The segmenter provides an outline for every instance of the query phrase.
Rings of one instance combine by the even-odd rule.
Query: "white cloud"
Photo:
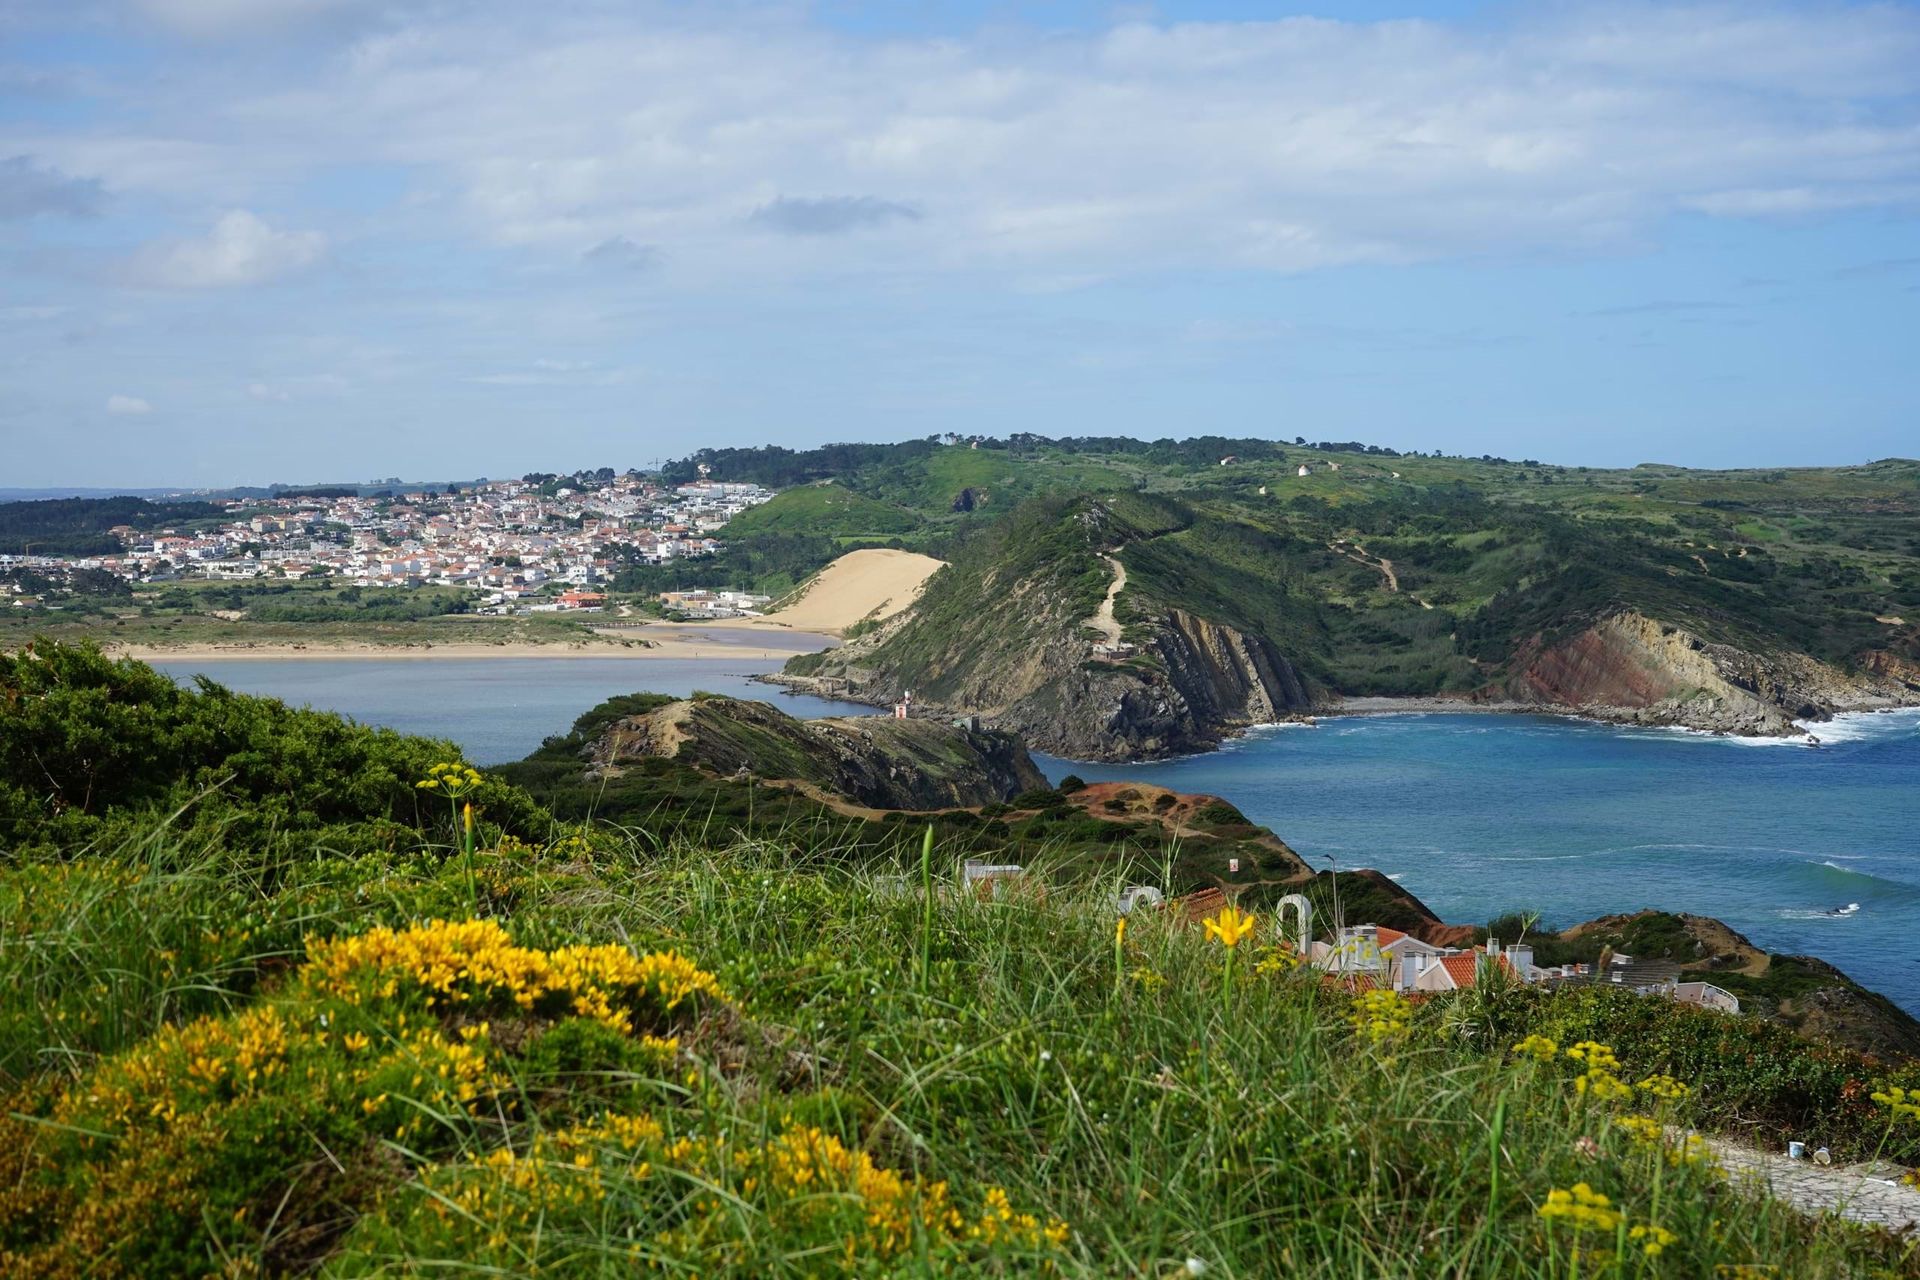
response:
[[[108,397],[105,403],[106,411],[111,414],[122,415],[143,415],[152,412],[154,406],[146,399],[120,394],[113,394]]]
[[[486,240],[577,254],[580,246],[659,245],[680,267],[747,274],[794,263],[1100,274],[1173,265],[1288,269],[1503,253],[1579,252],[1637,242],[1676,212],[1748,218],[1824,208],[1914,207],[1920,184],[1920,109],[1911,93],[1920,56],[1920,13],[1896,7],[1557,6],[1507,25],[1305,20],[1129,25],[1085,36],[864,40],[812,32],[784,19],[653,22],[593,5],[481,9],[364,39],[320,81],[247,101],[232,115],[284,150],[374,160],[433,175],[431,185]],[[887,237],[824,234],[886,224]],[[814,234],[753,238],[756,225]],[[882,193],[796,199],[789,191]]]
[[[248,210],[234,210],[222,216],[206,237],[157,243],[142,248],[131,264],[131,277],[138,283],[167,288],[219,288],[261,284],[309,267],[324,254],[328,240],[318,231],[277,231]]]
[[[221,38],[269,33],[322,19],[349,20],[378,12],[381,6],[373,0],[135,0],[134,7],[162,25],[198,38]]]
[[[377,18],[357,40],[304,40],[326,52],[319,60],[220,61],[127,90],[158,124],[20,134],[11,147],[127,191],[247,204],[356,165],[408,174],[410,195],[366,226],[436,240],[459,234],[604,268],[671,266],[672,283],[797,271],[1002,272],[1013,282],[1103,277],[1170,267],[1283,269],[1505,255],[1572,255],[1645,243],[1668,217],[1802,218],[1858,209],[1920,209],[1920,11],[1897,5],[1566,3],[1512,8],[1504,21],[1141,21],[1077,35],[997,27],[983,34],[878,40],[811,29],[786,8],[661,8],[564,0],[533,6],[490,0],[429,10],[398,0],[137,0],[148,13],[179,29],[210,34],[285,20]],[[251,283],[312,262],[325,248],[318,232],[271,232],[249,214],[250,223],[143,256],[149,280]]]

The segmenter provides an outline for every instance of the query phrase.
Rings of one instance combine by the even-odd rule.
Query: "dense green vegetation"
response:
[[[1136,915],[1116,934],[1112,875],[1075,876],[1068,861],[991,901],[952,889],[956,848],[938,834],[923,896],[917,847],[841,846],[807,828],[669,827],[664,813],[560,822],[499,776],[475,791],[477,850],[469,863],[431,808],[413,819],[401,795],[448,748],[213,690],[169,692],[137,666],[47,647],[9,659],[0,683],[7,818],[0,865],[0,1276],[391,1275],[1006,1275],[1567,1276],[1577,1247],[1582,1275],[1920,1275],[1912,1241],[1790,1211],[1716,1175],[1708,1154],[1658,1126],[1696,1124],[1777,1138],[1817,1131],[1840,1158],[1920,1158],[1920,1130],[1868,1096],[1881,1082],[1920,1086],[1920,1067],[1890,1068],[1770,1026],[1607,990],[1555,993],[1490,985],[1409,1008],[1392,998],[1360,1000],[1293,967],[1263,920],[1235,956],[1171,913]],[[1607,1089],[1565,1051],[1587,1038],[1613,1046]],[[1611,1198],[1579,1220],[1552,1210],[1575,1184]],[[194,825],[195,794],[224,799],[228,823]],[[1241,816],[1226,806],[1194,813],[1195,824],[1231,833]],[[641,697],[595,710],[578,733],[649,704]],[[45,796],[31,787],[37,760],[55,781]]]
[[[725,526],[728,542],[764,533],[809,534],[839,538],[883,538],[915,531],[922,523],[913,511],[866,497],[839,485],[825,483],[793,488],[735,517]]]
[[[125,549],[119,539],[106,533],[109,529],[125,524],[145,531],[161,527],[188,528],[196,521],[224,519],[223,508],[198,501],[158,503],[135,497],[65,498],[0,503],[0,554],[24,554],[79,557],[116,554]]]
[[[126,825],[140,828],[164,816],[195,841],[215,835],[266,860],[273,851],[292,846],[364,851],[416,843],[431,825],[447,821],[444,808],[428,803],[413,786],[430,764],[458,755],[450,745],[359,726],[329,714],[293,709],[273,700],[236,695],[206,681],[189,691],[141,663],[105,659],[96,650],[56,644],[33,644],[0,659],[0,848],[71,851],[123,839]],[[521,793],[493,783],[483,798],[491,821],[520,836],[535,835],[543,816]]]

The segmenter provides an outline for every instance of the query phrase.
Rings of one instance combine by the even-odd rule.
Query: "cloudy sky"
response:
[[[514,0],[0,0],[0,486],[226,484],[642,465],[708,444],[904,438],[939,431],[1307,436],[1589,463],[1793,464],[1920,454],[1920,5],[1335,2],[1295,13],[1276,3],[1176,4]]]

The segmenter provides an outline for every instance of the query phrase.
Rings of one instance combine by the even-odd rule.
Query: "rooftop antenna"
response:
[[[1343,937],[1345,929],[1344,914],[1339,893],[1337,858],[1329,853],[1325,859],[1330,863],[1332,876],[1331,889],[1333,901],[1336,946]]]

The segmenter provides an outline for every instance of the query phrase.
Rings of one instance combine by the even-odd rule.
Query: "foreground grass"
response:
[[[0,872],[0,1067],[14,1090],[0,1152],[0,1274],[630,1275],[1051,1274],[1095,1276],[1859,1276],[1917,1274],[1909,1244],[1834,1221],[1812,1222],[1728,1184],[1694,1152],[1650,1127],[1724,1115],[1724,1082],[1668,1029],[1619,1044],[1626,1100],[1578,1089],[1566,1049],[1603,1005],[1538,1007],[1516,992],[1367,1013],[1247,940],[1224,990],[1221,946],[1168,921],[1137,919],[1117,943],[1106,884],[990,904],[945,891],[934,899],[767,844],[665,850],[604,830],[539,849],[513,844],[481,856],[476,901],[457,858],[319,858],[245,871],[218,847],[183,847],[161,826],[123,848]],[[1677,1100],[1632,1085],[1666,1070],[1703,1085]],[[1513,1052],[1528,1025],[1558,1033],[1553,1052]],[[1552,1198],[1579,1185],[1610,1200],[1605,1206]],[[476,926],[421,928],[477,914]]]

